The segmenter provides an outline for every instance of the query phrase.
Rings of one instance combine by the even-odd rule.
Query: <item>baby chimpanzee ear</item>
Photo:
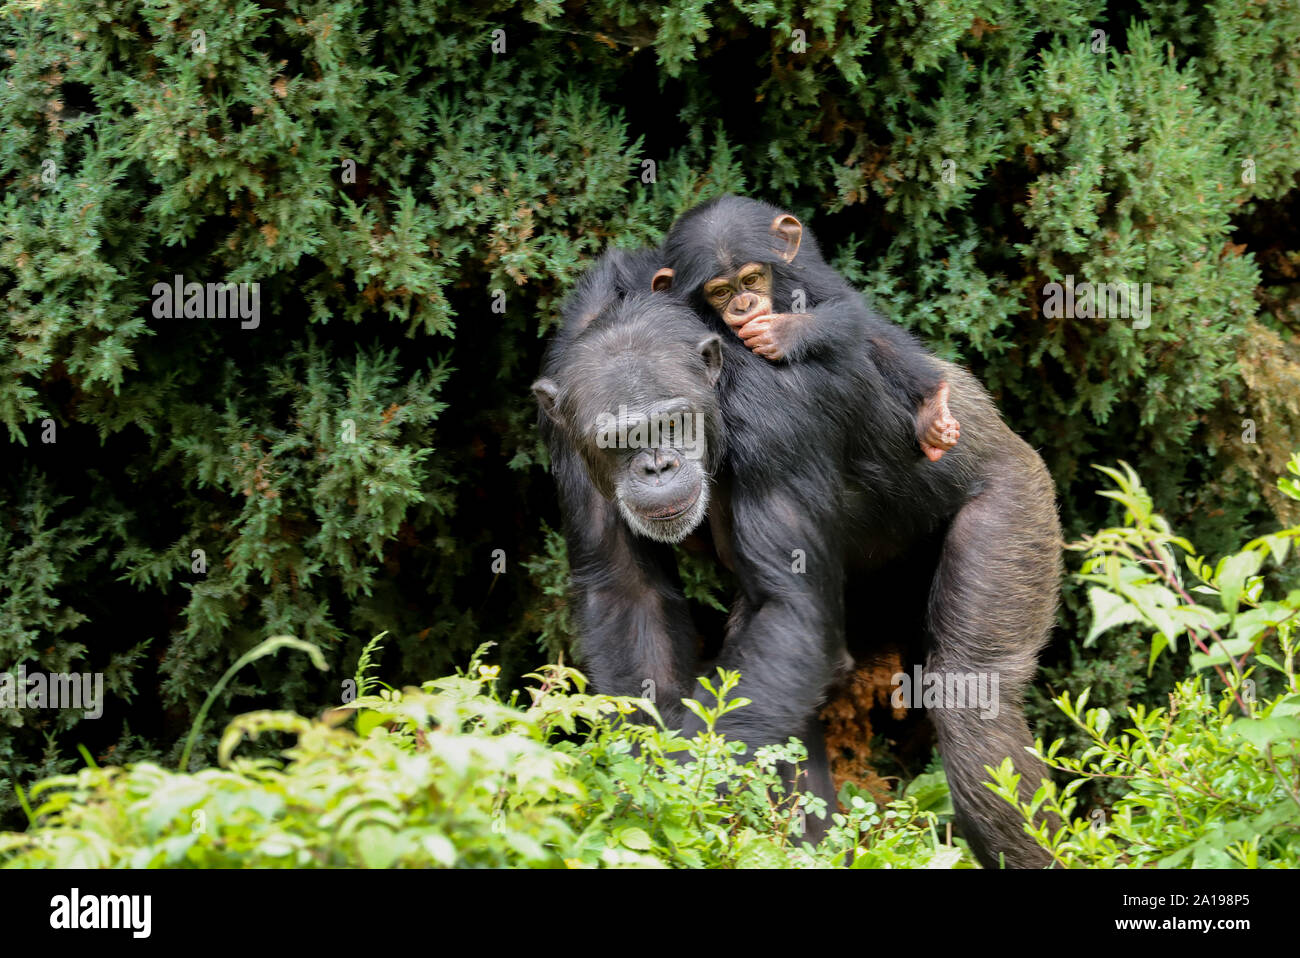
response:
[[[651,289],[655,292],[664,292],[671,289],[675,275],[675,271],[671,268],[664,267],[658,270],[654,275],[651,282]]]
[[[793,215],[782,213],[773,220],[770,231],[776,239],[778,253],[785,262],[792,262],[796,255],[800,245],[803,229],[799,220]]]
[[[704,361],[710,385],[716,385],[721,372],[722,356],[720,338],[716,335],[710,335],[698,343],[697,349]]]
[[[548,378],[543,378],[536,381],[532,386],[532,391],[537,400],[539,406],[543,412],[551,421],[560,426],[564,425],[556,405],[556,401],[558,393],[558,388],[554,381]]]

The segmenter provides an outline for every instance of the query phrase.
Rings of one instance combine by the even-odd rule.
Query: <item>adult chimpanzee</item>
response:
[[[548,352],[534,390],[544,415],[541,421],[560,495],[572,580],[572,603],[580,638],[579,656],[599,692],[643,696],[650,681],[659,711],[669,726],[697,732],[699,721],[680,704],[699,691],[696,637],[669,544],[684,539],[708,513],[719,558],[732,564],[728,470],[723,467],[726,433],[717,385],[724,348],[750,356],[733,336],[729,345],[701,326],[694,312],[671,296],[648,291],[660,255],[611,249],[582,279],[563,307],[564,321]],[[799,605],[810,616],[787,635],[788,619],[761,620],[753,640],[737,635],[744,614],[735,608],[719,666],[743,669],[742,694],[759,697],[755,704],[724,716],[719,729],[753,746],[801,737],[810,752],[807,784],[833,807],[835,797],[820,727],[811,705],[833,677],[835,649],[842,646],[839,589],[827,579],[806,579],[818,596]],[[769,513],[802,523],[784,489],[757,490],[741,498],[740,519],[754,535],[779,524],[757,518]],[[816,402],[806,393],[799,411],[785,419],[789,447],[809,441],[797,422],[816,416]],[[646,422],[669,423],[649,445],[610,441],[609,418],[614,418],[616,437],[631,436]],[[830,559],[835,548],[812,530],[798,541],[810,556]],[[809,838],[820,838],[826,823],[809,817]],[[806,468],[828,468],[812,457]]]
[[[704,498],[718,554],[736,571],[740,590],[718,664],[742,671],[741,690],[754,704],[723,717],[722,729],[752,746],[799,736],[810,745],[812,786],[824,796],[830,788],[815,714],[847,651],[861,655],[880,642],[908,640],[932,677],[973,674],[998,681],[993,708],[938,707],[931,710],[962,829],[984,865],[1039,866],[1046,857],[1024,834],[1015,811],[984,787],[985,767],[1012,756],[1030,795],[1044,770],[1022,750],[1030,741],[1020,702],[1053,615],[1059,575],[1058,529],[1050,480],[1038,457],[1004,425],[985,393],[965,371],[931,357],[902,331],[888,326],[847,327],[838,350],[814,349],[793,362],[773,364],[746,348],[736,336],[703,337],[669,296],[617,295],[654,258],[619,254],[593,269],[566,308],[566,326],[553,347],[535,391],[543,407],[569,538],[584,659],[598,689],[635,695],[652,678],[665,705],[690,692],[695,669],[691,627],[670,558],[656,541],[686,536]],[[707,280],[751,261],[771,267],[774,309],[787,310],[796,287],[818,306],[807,276],[827,267],[809,241],[797,272],[745,218],[745,203],[710,217],[689,214],[673,231],[678,286],[694,291],[696,272]],[[602,413],[621,409],[632,418],[686,405],[701,413],[706,427],[703,456],[689,460],[667,435],[651,450],[601,448],[592,426]],[[915,455],[915,408],[898,378],[910,374],[916,381],[949,382],[952,411],[967,425],[962,442],[938,463]],[[844,631],[846,584],[865,627]],[[692,717],[677,710],[664,716],[690,730]],[[717,378],[716,401],[705,392]]]
[[[702,520],[708,508],[712,477],[719,473],[724,445],[720,406],[715,388],[721,363],[721,338],[705,330],[688,307],[649,291],[650,277],[661,260],[655,252],[611,249],[581,279],[563,307],[564,320],[543,361],[543,376],[532,387],[544,414],[541,423],[558,488],[572,578],[572,604],[581,640],[580,654],[595,687],[605,693],[642,696],[651,681],[661,713],[675,725],[684,711],[679,702],[695,690],[696,653],[692,624],[676,576],[676,561],[667,543],[680,541]],[[622,414],[625,430],[629,419],[686,411],[703,416],[704,428],[691,437],[694,449],[665,449],[663,441],[647,448],[607,442],[601,417]]]

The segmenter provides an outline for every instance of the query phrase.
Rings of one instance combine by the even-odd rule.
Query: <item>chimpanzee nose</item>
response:
[[[742,315],[749,312],[756,304],[757,300],[756,294],[750,293],[743,293],[732,300],[732,311],[738,315]]]
[[[656,449],[641,451],[639,458],[639,465],[646,479],[661,479],[667,477],[677,470],[680,464],[679,458],[674,452]]]

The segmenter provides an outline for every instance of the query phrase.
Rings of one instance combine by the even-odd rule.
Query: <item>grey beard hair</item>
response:
[[[626,505],[621,496],[617,497],[619,510],[625,521],[637,534],[653,540],[671,544],[679,542],[698,526],[703,519],[707,510],[709,497],[709,482],[705,479],[699,497],[688,512],[670,521],[651,521],[637,514]]]

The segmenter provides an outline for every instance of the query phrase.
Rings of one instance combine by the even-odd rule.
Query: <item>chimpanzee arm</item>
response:
[[[669,727],[680,725],[681,701],[694,682],[696,655],[695,634],[686,602],[678,581],[671,547],[634,535],[615,507],[594,489],[575,453],[561,445],[552,447],[554,469],[558,482],[572,578],[571,604],[579,637],[578,654],[596,692],[652,698]]]
[[[935,395],[943,378],[933,358],[911,334],[871,311],[855,294],[827,300],[808,312],[776,314],[751,321],[738,331],[742,340],[759,354],[794,362],[810,359],[830,359],[857,350],[864,340],[868,343],[872,360],[892,390],[911,410]],[[776,356],[766,346],[770,343],[776,347]]]
[[[823,700],[843,651],[843,571],[837,521],[830,507],[840,499],[835,490],[820,490],[827,477],[783,475],[773,488],[743,473],[738,474],[733,497],[732,545],[741,595],[734,608],[717,666],[741,671],[741,683],[734,694],[752,699],[752,704],[722,716],[717,729],[754,747],[786,741],[790,736],[804,737]],[[699,721],[689,716],[683,730],[689,735],[700,727]]]

